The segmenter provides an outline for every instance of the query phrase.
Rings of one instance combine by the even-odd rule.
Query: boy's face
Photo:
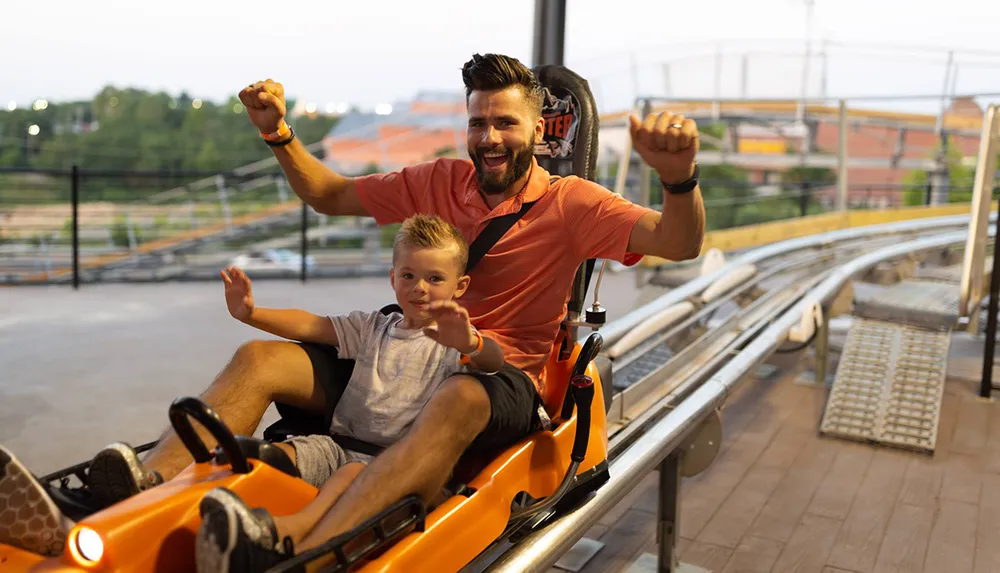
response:
[[[398,248],[396,259],[390,272],[390,282],[395,292],[397,302],[403,310],[405,317],[422,322],[428,319],[427,306],[431,301],[448,300],[460,297],[468,287],[470,279],[462,274],[463,269],[459,269],[457,254],[455,249],[412,247],[401,243]]]

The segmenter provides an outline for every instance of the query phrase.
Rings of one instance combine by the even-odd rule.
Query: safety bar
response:
[[[545,571],[576,543],[603,516],[641,482],[650,471],[660,468],[660,489],[659,527],[661,534],[660,571],[674,571],[673,542],[678,528],[679,464],[681,452],[676,451],[711,413],[722,406],[730,392],[786,340],[789,332],[801,319],[803,312],[815,302],[823,303],[835,296],[850,278],[873,267],[883,261],[907,254],[963,243],[967,235],[964,230],[897,244],[859,257],[838,268],[794,306],[783,314],[728,363],[620,454],[610,465],[610,480],[586,503],[542,529],[527,536],[497,559],[487,571],[518,573],[526,571]]]

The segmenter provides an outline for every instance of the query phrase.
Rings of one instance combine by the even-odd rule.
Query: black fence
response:
[[[339,276],[378,273],[387,271],[393,229],[379,229],[371,222],[352,217],[329,217],[318,214],[299,200],[279,172],[151,172],[86,170],[75,166],[68,170],[0,169],[0,283],[17,284],[69,283],[76,287],[85,282],[218,279],[219,269],[233,264],[252,269],[256,277],[305,279],[309,276]]]
[[[230,265],[244,267],[254,278],[307,279],[311,277],[361,276],[388,272],[395,226],[379,228],[368,218],[321,216],[298,199],[277,167],[256,171],[203,172],[119,171],[86,169],[75,166],[68,170],[0,169],[0,284],[72,284],[74,288],[89,282],[140,282],[174,280],[216,280],[220,269]],[[834,208],[837,185],[829,180],[771,183],[707,179],[702,181],[709,231],[819,214]],[[929,195],[925,186],[850,185],[849,208],[888,208],[927,202]],[[949,191],[951,201],[969,202],[972,182],[956,182]],[[625,196],[640,202],[637,187],[632,180]],[[649,202],[656,207],[663,199],[654,185]],[[613,187],[613,181],[601,181],[605,186]]]

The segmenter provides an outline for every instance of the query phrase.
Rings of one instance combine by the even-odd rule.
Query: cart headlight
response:
[[[103,555],[104,549],[104,544],[99,534],[91,528],[83,527],[78,530],[75,541],[78,552],[82,559],[91,563],[97,563]]]

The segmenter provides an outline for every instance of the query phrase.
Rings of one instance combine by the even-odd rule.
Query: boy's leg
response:
[[[20,462],[10,451],[0,446],[0,542],[46,556],[54,556],[62,553],[68,533],[74,523],[62,514],[48,495],[43,486]]]
[[[330,406],[325,386],[331,382],[338,371],[335,349],[282,341],[252,341],[241,346],[227,365],[200,398],[216,412],[235,435],[252,435],[272,401],[279,401],[310,411],[320,412]],[[125,444],[113,444],[95,456],[90,468],[91,488],[95,496],[107,503],[119,501],[172,477],[192,463],[191,455],[172,429],[168,428],[162,435],[157,446],[140,462],[133,449]],[[217,444],[210,434],[195,422],[193,427],[210,450]]]

